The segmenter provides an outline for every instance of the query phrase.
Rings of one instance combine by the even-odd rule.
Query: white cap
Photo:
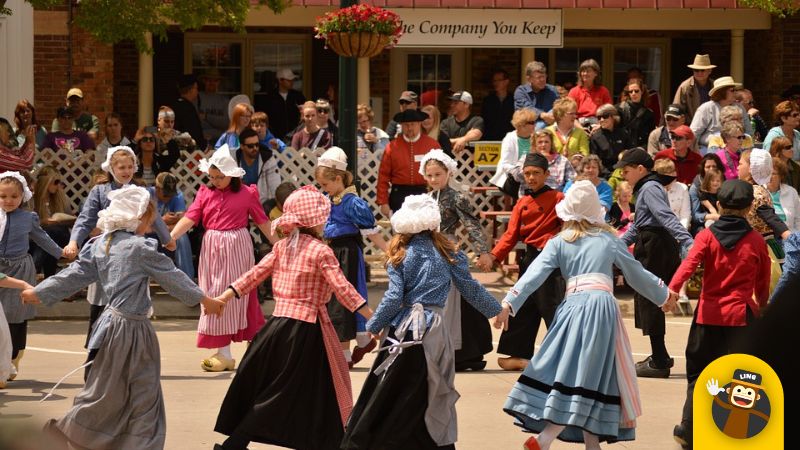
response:
[[[449,156],[441,149],[433,149],[424,155],[420,163],[420,167],[419,172],[424,178],[425,174],[425,167],[428,161],[432,160],[436,160],[442,162],[447,169],[449,174],[452,174],[457,168],[457,164],[455,160]]]
[[[605,212],[600,202],[595,186],[588,180],[581,180],[574,183],[567,192],[564,199],[556,205],[556,215],[563,221],[579,221],[584,220],[595,225],[601,225],[605,223]]]
[[[137,186],[130,185],[111,191],[107,195],[110,202],[109,206],[98,213],[97,227],[101,229],[106,233],[121,229],[134,232],[139,225],[141,216],[144,214],[151,199],[149,191],[147,189]]]
[[[395,233],[408,234],[415,234],[424,231],[429,231],[438,229],[441,221],[441,214],[437,201],[427,194],[406,196],[401,208],[391,216],[390,222]]]
[[[71,97],[75,96],[81,98],[85,97],[81,89],[77,88],[72,88],[68,91],[66,99],[67,98],[68,99]]]
[[[279,79],[296,80],[297,76],[290,68],[286,67],[279,69],[276,74],[276,78]]]
[[[327,167],[339,170],[347,170],[347,156],[342,148],[333,146],[324,152],[319,158],[316,165],[323,167]]]
[[[209,160],[204,158],[200,160],[199,167],[202,172],[208,174],[211,166],[215,167],[219,170],[226,176],[241,178],[245,175],[245,170],[238,166],[238,165],[232,156],[229,147],[225,143],[215,151]]]
[[[466,91],[459,91],[450,96],[449,99],[455,101],[460,101],[470,105],[474,104],[473,103],[473,99],[470,93]]]
[[[116,177],[113,172],[111,162],[112,156],[119,151],[122,151],[130,154],[134,161],[134,172],[138,172],[138,161],[135,153],[130,147],[126,146],[117,146],[115,147],[110,147],[107,149],[107,153],[105,161],[101,164],[101,168],[105,171],[109,172]]]
[[[750,158],[750,172],[752,177],[756,184],[761,185],[766,185],[770,180],[773,171],[772,164],[772,156],[765,150],[757,148],[751,149]]]

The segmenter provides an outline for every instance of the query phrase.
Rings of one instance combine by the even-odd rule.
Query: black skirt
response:
[[[258,333],[247,350],[233,379],[223,402],[216,422],[215,431],[228,435],[235,433],[252,441],[298,449],[338,449],[344,432],[319,322],[314,324],[283,317],[270,317],[265,325]]]
[[[492,332],[488,321],[486,317],[465,300],[463,294],[460,299],[461,305],[461,327],[462,343],[461,348],[455,351],[455,360],[457,371],[460,364],[483,360],[483,355],[492,351]]]
[[[367,378],[349,419],[341,449],[352,450],[358,449],[371,450],[397,450],[455,449],[454,445],[438,447],[432,439],[425,424],[425,415],[427,404],[428,383],[427,378],[427,365],[423,345],[414,345],[403,350],[386,372],[377,377],[373,372],[385,359],[389,353],[385,350],[379,353]],[[413,340],[410,336],[406,340]]]
[[[672,278],[680,264],[680,254],[679,245],[675,238],[665,229],[660,227],[642,227],[638,232],[634,250],[634,256],[642,265],[647,270],[666,282]],[[635,326],[643,331],[643,335],[661,336],[665,335],[665,316],[661,308],[637,292],[634,296],[635,316]]]
[[[350,236],[343,236],[329,240],[329,245],[332,249],[339,263],[341,269],[346,278],[352,285],[358,289],[359,266],[363,260],[362,242],[360,235],[354,235]],[[340,342],[350,341],[356,337],[356,321],[355,314],[342,305],[336,298],[335,292],[333,298],[327,304],[328,313]]]

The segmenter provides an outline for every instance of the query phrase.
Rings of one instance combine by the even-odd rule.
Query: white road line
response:
[[[82,352],[62,350],[42,348],[36,347],[26,346],[26,350],[38,351],[42,352],[51,353],[67,354],[86,355],[88,352]]]

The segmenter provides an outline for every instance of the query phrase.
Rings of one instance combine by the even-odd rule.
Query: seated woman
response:
[[[386,147],[389,142],[389,135],[379,128],[373,125],[374,115],[372,108],[365,104],[359,104],[357,107],[357,121],[356,138],[359,157],[363,158],[367,155],[363,152],[369,152],[375,154],[378,160],[380,160]]]
[[[531,150],[531,137],[535,129],[536,113],[530,109],[520,109],[514,112],[511,122],[515,130],[507,133],[502,142],[500,159],[494,176],[490,179],[491,183],[497,186],[508,195],[516,197],[520,188],[519,177],[514,178],[512,171],[521,169],[521,164],[525,157]]]
[[[788,172],[786,163],[777,158],[773,157],[773,171],[770,180],[767,184],[766,187],[769,192],[773,202],[773,206],[777,215],[789,228],[793,232],[800,231],[800,197],[794,188],[785,183],[786,177]]]
[[[737,105],[729,105],[721,108],[719,116],[720,131],[715,133],[711,133],[708,138],[708,152],[716,152],[726,147],[726,142],[722,135],[722,131],[725,127],[727,123],[733,122],[743,128],[743,113],[741,108]],[[751,149],[754,147],[754,139],[748,134],[741,132],[746,137],[740,143],[740,150]]]
[[[168,172],[162,172],[156,177],[154,187],[150,189],[157,199],[157,210],[167,226],[171,230],[184,214],[187,208],[183,193],[178,190],[178,178]],[[190,240],[188,235],[185,234],[176,240],[176,247],[174,258],[176,266],[191,279],[195,279],[195,270]]]
[[[612,99],[607,88],[600,83],[600,65],[593,59],[587,59],[580,64],[578,71],[578,84],[569,91],[568,96],[576,101],[578,106],[577,113],[577,118],[583,126],[583,124],[593,123],[596,115],[597,109],[602,105],[611,103]]]
[[[557,152],[565,156],[570,157],[578,152],[584,155],[589,155],[589,141],[588,136],[582,128],[575,126],[578,105],[571,97],[557,99],[554,103],[552,112],[553,112],[555,123],[547,128],[554,134],[554,146]]]
[[[606,213],[610,211],[613,201],[612,197],[613,190],[606,180],[599,177],[602,165],[601,161],[597,155],[590,155],[582,160],[578,171],[582,179],[588,180],[594,185],[599,197],[601,205]],[[573,181],[568,181],[564,187],[564,193],[567,193],[573,184]]]
[[[215,150],[219,148],[223,145],[227,145],[229,149],[234,150],[240,148],[240,143],[239,136],[244,129],[249,127],[254,111],[253,107],[248,103],[238,103],[233,107],[229,126],[226,132],[221,135],[214,146]]]
[[[139,162],[135,177],[142,180],[148,187],[153,185],[158,174],[170,171],[180,157],[180,151],[178,141],[175,139],[168,141],[165,146],[159,148],[158,141],[158,137],[151,126],[138,129],[134,139],[134,152]]]
[[[551,188],[559,191],[563,191],[565,185],[576,177],[577,173],[574,164],[564,156],[555,151],[553,144],[553,136],[549,129],[537,131],[534,137],[536,151],[545,156],[548,162],[548,175],[545,184]],[[582,157],[584,155],[576,154]]]
[[[58,172],[53,166],[44,166],[37,172],[34,193],[34,208],[39,217],[43,230],[62,248],[69,243],[70,231],[72,225],[76,219],[70,203],[63,190],[64,185]],[[55,275],[57,267],[57,259],[41,249],[32,240],[31,245],[32,253],[37,271],[41,271],[45,278]]]
[[[599,125],[592,133],[589,141],[590,149],[590,153],[598,156],[603,164],[602,168],[601,175],[607,178],[614,170],[614,165],[618,162],[620,153],[632,146],[629,134],[627,129],[619,126],[620,120],[620,115],[616,108],[610,104],[604,104],[597,109],[597,118]]]
[[[630,145],[646,148],[650,132],[655,128],[655,118],[653,112],[646,106],[648,97],[647,88],[643,81],[639,79],[629,79],[626,85],[625,91],[628,96],[628,100],[622,103],[617,106],[621,117],[621,127],[626,129],[630,137]]]

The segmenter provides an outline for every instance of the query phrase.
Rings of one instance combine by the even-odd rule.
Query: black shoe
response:
[[[480,371],[486,368],[486,361],[482,360],[470,360],[461,362],[455,364],[455,372],[476,371]]]
[[[636,372],[638,377],[653,378],[668,378],[670,374],[670,367],[665,367],[661,368],[654,365],[653,361],[643,361],[636,364]]]
[[[683,449],[692,449],[692,441],[691,430],[684,426],[684,424],[674,426],[673,437],[676,442],[680,444]]]
[[[636,365],[637,369],[640,365],[644,365],[648,364],[653,361],[652,354],[645,359],[636,363]],[[664,367],[670,369],[674,366],[674,358],[670,357],[666,364],[662,365],[659,364],[655,366],[657,367]]]

